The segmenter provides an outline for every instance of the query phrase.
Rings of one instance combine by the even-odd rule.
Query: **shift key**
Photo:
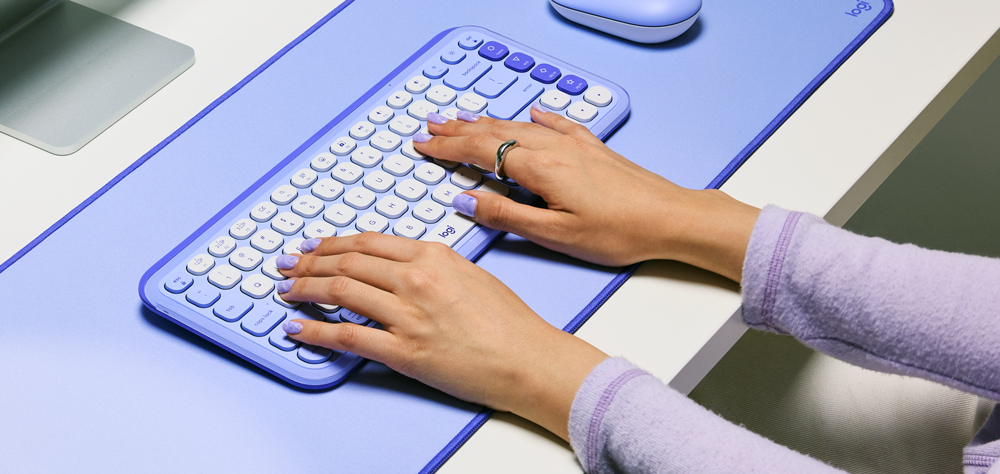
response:
[[[490,117],[502,120],[511,120],[516,116],[529,104],[544,92],[544,88],[540,83],[533,81],[519,81],[511,86],[507,91],[497,99],[491,100],[487,112]]]
[[[433,242],[441,242],[452,247],[472,229],[476,226],[475,222],[464,216],[456,213],[452,213],[442,220],[438,226],[432,231],[424,235],[421,240]]]

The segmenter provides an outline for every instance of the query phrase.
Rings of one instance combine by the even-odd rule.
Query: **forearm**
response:
[[[994,349],[1000,335],[997,313],[1000,302],[1000,260],[936,251],[859,236],[824,223],[817,217],[767,207],[761,214],[749,246],[743,279],[744,319],[753,327],[791,334],[813,348],[862,367],[926,378],[985,397],[1000,400],[1000,353]]]

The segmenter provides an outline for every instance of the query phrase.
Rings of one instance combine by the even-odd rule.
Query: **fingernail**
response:
[[[546,113],[549,111],[539,103],[533,103],[531,108],[540,113]]]
[[[291,255],[281,255],[276,258],[275,264],[278,269],[288,270],[293,269],[299,260],[299,257]]]
[[[427,113],[427,120],[432,123],[437,124],[442,124],[447,123],[449,119],[442,115],[435,113]]]
[[[314,251],[317,248],[321,241],[320,239],[308,239],[299,244],[299,249],[306,253]]]
[[[287,293],[291,289],[293,285],[295,280],[288,279],[290,280],[284,280],[278,281],[275,285],[278,293]]]
[[[454,209],[460,213],[470,217],[475,217],[475,212],[477,204],[477,199],[467,194],[462,193],[455,197],[452,202]]]
[[[412,137],[413,141],[420,143],[423,143],[429,141],[432,137],[432,135],[424,133],[417,133]]]
[[[457,111],[456,117],[460,120],[468,122],[476,122],[480,117],[480,116],[464,110]]]
[[[300,333],[302,328],[302,324],[298,322],[294,321],[287,321],[282,324],[282,328],[287,334],[292,335]]]

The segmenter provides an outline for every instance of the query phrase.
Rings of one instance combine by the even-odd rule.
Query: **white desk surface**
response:
[[[835,224],[843,224],[1000,53],[1000,3],[993,0],[967,0],[949,9],[929,0],[898,0],[893,17],[791,117],[721,189],[757,207],[770,203],[822,215]],[[0,201],[22,204],[6,207],[0,249],[3,262],[340,3],[340,0],[300,0],[296,2],[213,0],[77,0],[81,3],[195,48],[196,64],[75,154],[59,158],[5,135],[0,135]],[[646,262],[577,334],[611,355],[623,355],[687,394],[746,330],[739,321],[740,294],[737,285],[714,275],[674,262]],[[566,444],[532,424],[511,415],[499,414],[484,425],[441,469],[442,473],[475,472],[579,472],[580,467]],[[35,170],[42,170],[50,176],[44,195],[33,194]]]

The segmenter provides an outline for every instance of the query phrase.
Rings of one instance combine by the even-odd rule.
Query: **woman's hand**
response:
[[[371,232],[352,236],[308,240],[301,245],[304,250],[315,249],[301,256],[287,255],[278,258],[277,265],[289,279],[278,283],[278,290],[286,300],[336,304],[382,323],[384,331],[348,323],[335,324],[306,320],[287,321],[283,328],[296,340],[341,351],[348,351],[383,363],[401,373],[462,399],[514,413],[533,421],[568,440],[568,414],[577,390],[594,366],[607,357],[603,352],[545,322],[499,280],[442,244],[417,241]]]
[[[439,159],[471,163],[493,170],[498,147],[507,140],[516,139],[520,146],[509,151],[504,164],[504,173],[546,201],[547,210],[517,203],[505,197],[481,191],[468,191],[454,200],[455,208],[488,227],[518,234],[545,247],[595,263],[617,266],[653,259],[673,259],[702,267],[739,281],[750,235],[759,210],[739,202],[718,191],[696,191],[683,188],[633,163],[610,149],[584,127],[536,105],[530,110],[534,123],[501,121],[460,111],[457,122],[433,113],[428,119],[429,130],[436,136],[421,134],[413,138],[418,151]]]

